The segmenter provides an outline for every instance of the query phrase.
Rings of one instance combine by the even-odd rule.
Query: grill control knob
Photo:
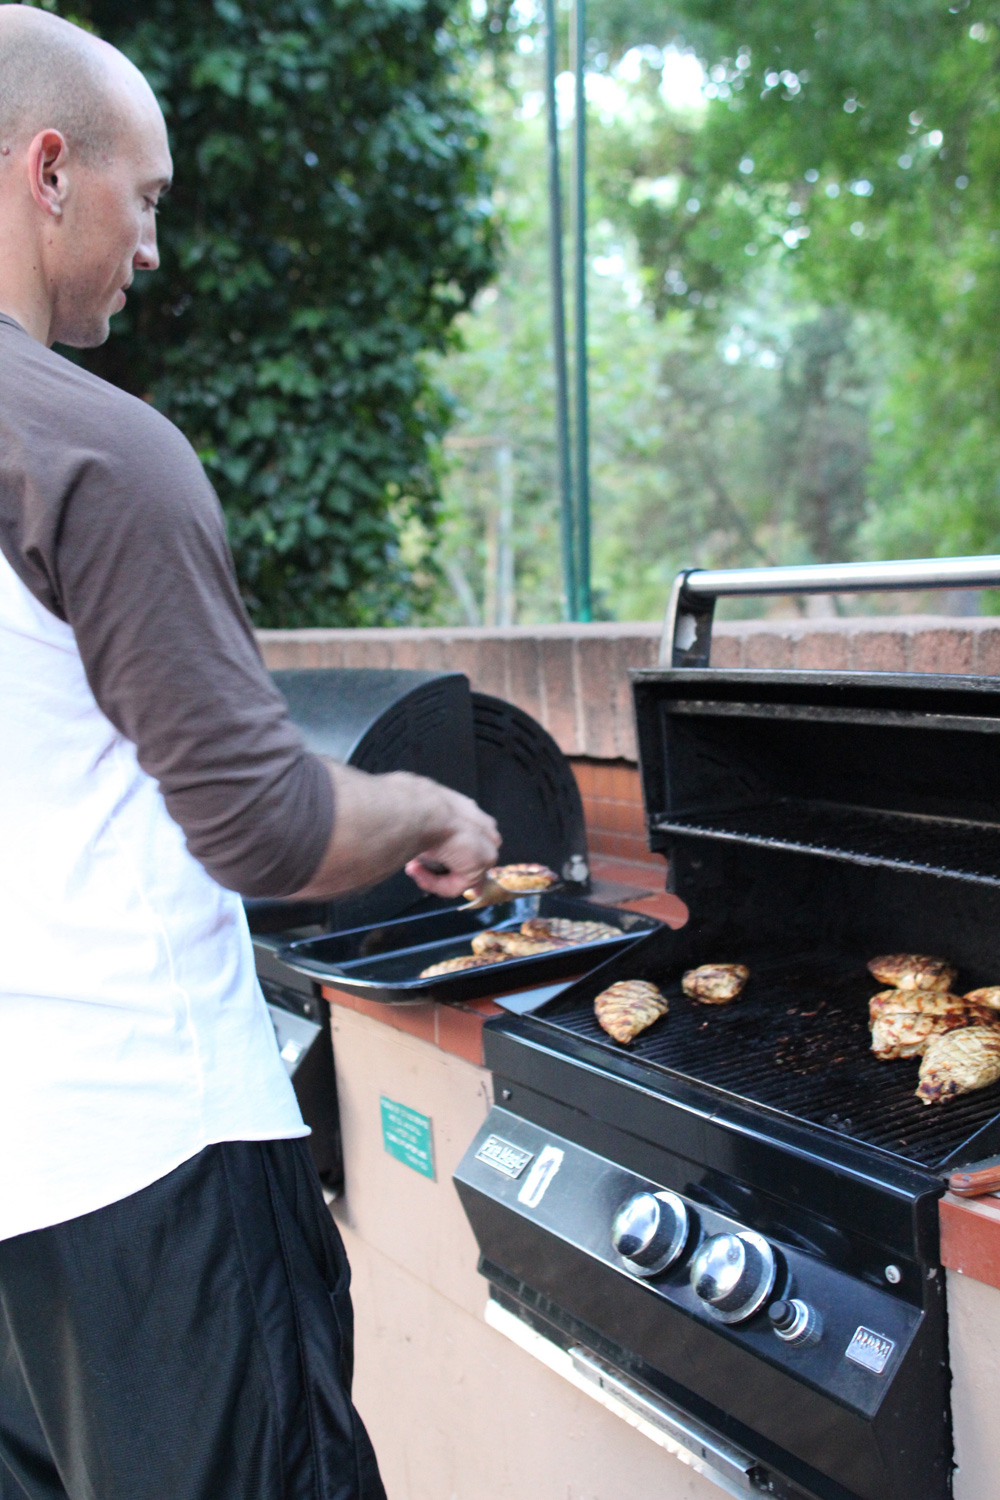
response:
[[[750,1317],[761,1308],[772,1290],[776,1274],[776,1263],[773,1249],[762,1236],[748,1230],[737,1233],[722,1233],[712,1236],[703,1243],[692,1262],[690,1280],[694,1292],[720,1320],[727,1323],[737,1323]]]
[[[688,1236],[690,1220],[686,1205],[680,1197],[669,1191],[654,1193],[647,1191],[632,1196],[618,1210],[613,1220],[611,1235],[613,1245],[628,1269],[641,1276],[647,1277],[655,1275],[669,1267],[680,1255]]]
[[[797,1345],[811,1345],[817,1343],[821,1336],[821,1324],[818,1314],[800,1299],[795,1298],[787,1300],[777,1300],[768,1308],[768,1315],[775,1334],[786,1343]]]

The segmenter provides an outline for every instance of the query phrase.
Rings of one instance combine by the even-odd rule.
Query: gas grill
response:
[[[711,610],[718,594],[1000,584],[1000,558],[845,567],[683,574],[673,592],[660,668],[632,674],[649,846],[668,856],[671,886],[692,911],[685,929],[657,931],[525,1017],[498,1016],[483,1034],[497,1102],[459,1167],[455,1182],[479,1244],[492,1322],[699,1467],[731,1495],[774,1494],[796,1500],[945,1500],[951,1473],[944,1283],[938,1255],[937,1208],[945,1170],[1000,1151],[1000,1084],[929,1108],[914,1097],[919,1061],[878,1062],[870,1052],[867,1001],[878,987],[864,967],[876,953],[911,951],[944,955],[959,968],[958,992],[1000,982],[1000,685],[986,678],[710,669]],[[592,1002],[611,982],[649,978],[669,997],[670,1013],[624,1048],[597,1025]],[[732,1006],[699,1006],[681,992],[682,972],[705,962],[744,962],[752,973],[745,992]]]

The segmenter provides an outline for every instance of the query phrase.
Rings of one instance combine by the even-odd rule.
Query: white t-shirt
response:
[[[156,1180],[212,1142],[307,1135],[260,991],[241,899],[205,868],[264,893],[283,894],[307,880],[329,833],[316,769],[287,725],[234,594],[216,599],[198,548],[217,566],[221,519],[185,441],[163,419],[34,343],[15,325],[0,317],[0,1239],[69,1219],[123,1198]],[[138,498],[131,497],[120,435],[97,456],[87,440],[97,411],[121,415],[164,447],[151,486],[149,449],[132,455]],[[35,445],[35,424],[59,428],[60,397],[76,420],[65,444]],[[173,483],[185,502],[145,541],[144,519],[171,504]],[[244,723],[225,706],[256,694],[263,709]],[[304,801],[308,827],[287,812]]]

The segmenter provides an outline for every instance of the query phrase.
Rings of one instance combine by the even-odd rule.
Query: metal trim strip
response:
[[[599,1404],[737,1500],[757,1493],[749,1475],[759,1467],[754,1459],[705,1428],[661,1398],[644,1391],[578,1346],[565,1351],[490,1298],[487,1302],[484,1316],[486,1323]]]

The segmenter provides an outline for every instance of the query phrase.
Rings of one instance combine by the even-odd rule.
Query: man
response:
[[[350,1401],[351,1333],[347,1266],[302,1139],[306,1134],[258,991],[239,894],[330,896],[406,867],[424,889],[451,896],[480,877],[499,847],[495,824],[466,799],[413,775],[367,776],[308,755],[262,665],[237,593],[217,502],[189,445],[158,413],[53,354],[53,342],[87,348],[103,341],[136,271],[157,267],[155,212],[173,173],[164,123],[148,84],[119,53],[41,10],[0,4],[0,1257],[0,1500],[382,1500],[372,1449]]]

